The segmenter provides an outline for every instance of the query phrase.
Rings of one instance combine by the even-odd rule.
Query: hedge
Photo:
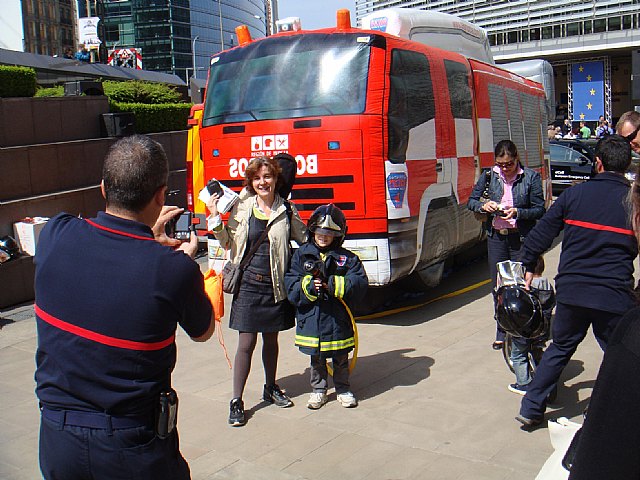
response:
[[[150,133],[179,130],[183,130],[187,129],[187,122],[192,104],[182,103],[164,104],[156,105],[137,103],[125,103],[110,101],[110,112],[133,112],[135,115],[135,129],[136,133]]]
[[[0,66],[0,97],[33,97],[36,91],[37,86],[36,81],[36,74],[34,69],[26,67],[10,66]]]
[[[60,86],[49,87],[43,88],[38,88],[35,94],[35,97],[60,97],[64,96],[64,88],[61,84]]]
[[[180,103],[182,99],[182,95],[176,91],[175,87],[165,84],[133,80],[127,81],[103,81],[104,94],[112,101],[123,103],[162,104],[171,104]]]

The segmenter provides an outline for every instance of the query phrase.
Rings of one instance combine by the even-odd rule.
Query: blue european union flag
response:
[[[600,115],[604,115],[604,63],[600,61],[572,63],[572,75],[573,107],[572,116],[573,120],[597,121]]]

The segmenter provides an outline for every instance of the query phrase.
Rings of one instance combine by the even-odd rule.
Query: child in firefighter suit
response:
[[[302,352],[311,356],[311,386],[313,390],[307,404],[309,409],[319,409],[327,402],[328,376],[327,359],[332,358],[333,380],[339,402],[345,407],[355,407],[358,401],[350,390],[348,354],[355,346],[354,331],[349,309],[364,297],[368,286],[368,281],[363,265],[355,254],[341,247],[347,230],[346,219],[342,211],[331,203],[317,208],[308,221],[308,242],[301,246],[293,256],[285,281],[289,300],[295,305],[297,322],[295,342]]]

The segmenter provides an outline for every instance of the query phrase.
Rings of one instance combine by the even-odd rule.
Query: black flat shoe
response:
[[[514,418],[523,425],[520,427],[525,430],[529,430],[533,429],[537,427],[542,424],[543,418],[541,417],[536,417],[530,418],[519,415]]]
[[[264,385],[263,396],[263,400],[276,405],[276,406],[285,408],[293,405],[293,403],[289,397],[283,392],[277,384],[271,385]]]
[[[493,350],[500,350],[502,349],[504,345],[504,341],[494,341],[492,345]]]

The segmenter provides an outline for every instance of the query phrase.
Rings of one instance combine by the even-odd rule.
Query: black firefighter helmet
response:
[[[315,210],[309,219],[307,224],[308,230],[308,240],[320,248],[316,243],[313,234],[318,233],[335,237],[329,248],[336,248],[342,245],[347,231],[346,217],[341,209],[332,204],[327,204],[319,207]]]
[[[10,260],[19,256],[20,252],[19,246],[13,237],[9,236],[3,236],[0,240],[0,263]]]
[[[497,292],[496,301],[496,318],[500,327],[513,336],[530,339],[538,337],[548,331],[549,326],[547,321],[544,317],[539,299],[533,294],[520,286],[514,285],[507,285],[499,288]]]

